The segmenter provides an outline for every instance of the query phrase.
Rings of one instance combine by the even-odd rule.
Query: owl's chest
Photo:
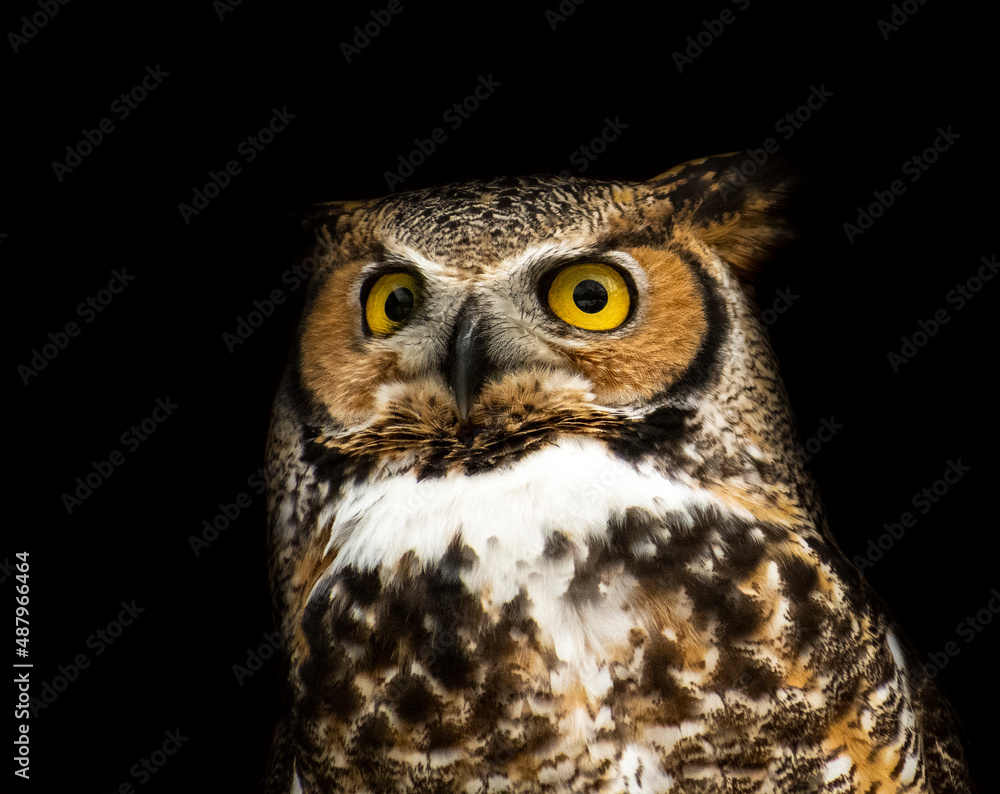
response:
[[[325,619],[313,621],[313,650],[332,649],[334,664],[368,687],[397,682],[388,695],[418,679],[436,703],[482,700],[502,691],[507,715],[511,702],[536,714],[555,709],[563,720],[577,708],[598,731],[617,680],[639,681],[651,648],[668,640],[681,655],[703,653],[693,622],[695,611],[679,582],[670,582],[670,567],[700,566],[710,573],[715,528],[697,517],[722,509],[708,493],[647,466],[621,461],[597,441],[569,439],[521,460],[514,466],[484,474],[423,480],[403,475],[352,486],[319,522],[330,527],[326,553],[334,560],[310,598],[313,616],[321,610]],[[671,543],[688,558],[670,560]]]
[[[800,649],[818,635],[800,633],[801,625],[828,625],[816,602],[830,582],[804,576],[804,547],[786,530],[736,513],[708,490],[649,465],[625,462],[594,441],[570,439],[487,474],[420,481],[404,474],[346,486],[315,520],[324,544],[323,572],[307,600],[300,633],[305,645],[297,666],[298,710],[308,728],[308,744],[328,771],[365,768],[368,750],[397,764],[400,780],[418,770],[450,784],[490,771],[517,786],[531,781],[597,778],[639,790],[638,777],[658,791],[664,753],[677,755],[671,764],[692,763],[688,736],[730,731],[732,702],[740,704],[742,721],[765,725],[787,712],[775,689],[788,684],[797,697],[825,699],[798,660]],[[733,762],[756,769],[758,762],[742,755]],[[798,581],[797,595],[786,584]]]
[[[637,465],[617,457],[598,441],[567,438],[507,467],[476,475],[459,474],[422,481],[411,475],[385,477],[342,489],[339,503],[329,508],[329,536],[325,552],[334,558],[328,574],[377,575],[380,599],[409,591],[412,604],[420,603],[419,594],[432,586],[446,602],[452,593],[467,597],[485,616],[495,620],[522,602],[524,617],[536,623],[558,658],[570,665],[628,639],[627,620],[643,560],[649,565],[680,531],[689,547],[698,533],[709,566],[714,537],[713,527],[697,520],[695,515],[723,509],[711,494],[648,465]]]

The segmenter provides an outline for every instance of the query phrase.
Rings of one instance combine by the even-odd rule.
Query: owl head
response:
[[[643,183],[537,176],[452,184],[361,202],[335,202],[318,206],[306,220],[326,253],[309,289],[289,389],[310,434],[311,456],[318,463],[356,474],[416,472],[419,477],[495,469],[568,436],[594,437],[627,459],[654,459],[665,474],[711,484],[723,494],[731,477],[740,476],[739,500],[758,490],[762,501],[792,514],[802,508],[809,485],[798,483],[794,434],[773,358],[746,285],[789,230],[781,212],[792,184],[787,172],[775,170],[747,179],[731,155],[687,162]]]

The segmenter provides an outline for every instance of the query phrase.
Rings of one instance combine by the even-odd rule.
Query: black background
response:
[[[8,371],[15,455],[6,559],[30,551],[32,693],[36,698],[81,653],[89,664],[31,721],[31,783],[16,790],[49,791],[70,780],[78,791],[110,792],[129,781],[140,791],[251,790],[263,763],[276,688],[274,661],[239,684],[233,670],[271,629],[264,554],[264,500],[246,482],[262,461],[269,406],[302,294],[281,278],[305,246],[290,213],[314,201],[376,197],[388,191],[385,175],[438,126],[448,135],[400,189],[477,176],[577,170],[569,158],[614,119],[626,126],[584,173],[597,178],[644,179],[695,156],[757,147],[773,136],[814,171],[814,184],[801,198],[802,237],[780,255],[758,285],[763,309],[784,289],[798,296],[770,328],[804,438],[814,435],[824,418],[843,426],[811,460],[837,537],[852,558],[908,510],[917,521],[866,573],[925,659],[953,642],[958,652],[937,676],[982,756],[992,735],[985,716],[996,712],[997,620],[967,641],[958,624],[988,607],[995,586],[994,390],[996,278],[959,311],[946,297],[995,253],[994,60],[987,52],[988,13],[956,3],[908,4],[916,12],[886,39],[876,23],[894,13],[888,2],[861,9],[711,2],[652,10],[589,0],[562,21],[546,18],[544,3],[527,10],[448,9],[410,2],[348,62],[341,48],[383,5],[246,2],[219,17],[219,4],[67,4],[15,52],[7,39],[4,65],[13,78],[5,95],[8,168],[0,241],[14,341]],[[235,158],[243,171],[187,224],[177,207]],[[896,178],[907,190],[852,244],[842,228]],[[115,449],[125,462],[69,515],[61,497]],[[253,501],[198,557],[188,540],[242,491]],[[83,331],[26,385],[18,368],[71,320]],[[222,338],[277,288],[287,300],[231,353]],[[887,357],[941,308],[951,319],[896,373]],[[190,739],[142,786],[129,770],[176,729]],[[122,268],[135,279],[89,324],[75,309]],[[910,501],[957,460],[972,468],[924,515]],[[116,127],[60,181],[52,167],[106,116]],[[728,7],[736,19],[681,71],[672,57]],[[180,407],[134,452],[120,438],[167,397]],[[934,143],[940,126],[960,135],[916,183],[903,173],[904,163]],[[122,121],[110,106],[157,65],[169,75]],[[774,126],[822,85],[832,96],[785,142]],[[275,107],[295,117],[249,164],[237,148],[268,123]],[[455,130],[442,115],[472,92],[481,76],[501,85]],[[133,599],[145,611],[98,655],[95,636]],[[39,5],[20,1],[4,11],[2,29],[17,34]],[[13,572],[0,590],[13,613]]]

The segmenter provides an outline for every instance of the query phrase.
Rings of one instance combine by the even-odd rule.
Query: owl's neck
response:
[[[325,552],[337,549],[335,567],[390,570],[407,553],[426,565],[438,562],[457,541],[476,554],[499,599],[517,594],[500,592],[515,586],[510,572],[519,564],[542,554],[555,535],[577,546],[607,542],[610,527],[620,522],[628,510],[644,511],[657,518],[707,513],[795,528],[812,535],[813,525],[801,508],[758,483],[748,483],[742,471],[733,479],[697,476],[668,468],[653,460],[639,461],[624,459],[601,440],[567,436],[507,465],[475,474],[454,472],[442,477],[422,479],[413,470],[395,474],[375,473],[342,489],[340,500],[324,512],[333,519]]]
[[[517,594],[500,592],[506,587],[514,587],[511,574],[518,564],[541,555],[556,533],[581,548],[607,537],[609,525],[621,519],[629,508],[649,511],[652,515],[686,514],[693,508],[731,512],[734,507],[684,475],[666,476],[651,463],[633,464],[617,456],[602,441],[565,437],[507,466],[472,475],[456,473],[433,479],[420,479],[412,472],[373,478],[343,489],[331,528],[328,549],[337,548],[336,567],[391,569],[408,552],[427,565],[438,562],[456,540],[476,553],[486,576],[493,580],[495,598],[506,599]]]

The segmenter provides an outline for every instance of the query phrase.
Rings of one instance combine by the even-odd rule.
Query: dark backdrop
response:
[[[973,745],[988,752],[986,714],[996,713],[997,590],[995,551],[995,324],[1000,282],[984,263],[995,257],[994,57],[987,57],[988,12],[958,3],[872,3],[863,11],[720,0],[652,11],[596,0],[513,11],[501,6],[448,10],[425,3],[316,4],[294,3],[92,4],[19,1],[5,8],[7,172],[0,239],[13,337],[7,389],[15,396],[12,502],[1,575],[6,610],[13,610],[16,552],[30,552],[31,741],[31,783],[16,790],[53,791],[57,779],[81,791],[112,792],[128,781],[139,791],[251,790],[264,756],[276,688],[266,635],[271,629],[264,555],[264,500],[256,489],[271,399],[302,294],[287,271],[303,248],[291,211],[314,201],[361,198],[472,176],[570,171],[600,178],[642,179],[702,154],[761,148],[769,137],[812,169],[815,181],[798,203],[803,233],[763,277],[758,289],[804,438],[814,438],[812,464],[840,544],[864,568],[961,714]],[[229,526],[196,552],[191,542],[213,520]],[[455,110],[478,86],[483,100],[463,117]]]

